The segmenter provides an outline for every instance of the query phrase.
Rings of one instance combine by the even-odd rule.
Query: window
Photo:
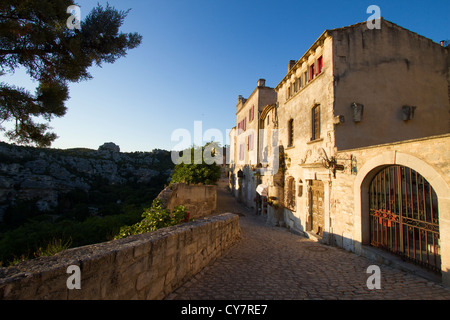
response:
[[[295,81],[289,84],[288,83],[286,94],[287,94],[286,99],[287,100],[293,96],[299,89],[299,88],[297,80],[295,80]]]
[[[253,150],[254,146],[254,133],[251,134],[247,137],[248,141],[247,147],[248,145],[248,151],[249,151]]]
[[[293,119],[290,119],[288,123],[288,147],[292,147],[293,146],[294,134],[294,126]]]
[[[310,81],[314,79],[316,75],[320,74],[323,70],[323,58],[321,55],[309,68],[308,72],[309,74],[308,81]]]
[[[245,117],[243,120],[238,123],[238,134],[243,133],[241,132],[246,131],[246,124],[247,122]]]
[[[245,153],[244,155],[245,149],[245,145],[243,144],[240,145],[239,156],[239,160],[242,160],[240,161],[244,160]]]
[[[323,58],[322,56],[318,58],[317,63],[317,74],[320,74],[322,72],[323,68]]]
[[[285,202],[286,206],[288,209],[295,210],[296,201],[295,196],[296,198],[295,183],[295,179],[292,177],[288,177],[286,183],[287,189],[286,187]]]
[[[312,134],[311,141],[315,140],[320,139],[320,106],[318,105],[312,108]]]
[[[315,75],[315,64],[312,64],[309,68],[309,81],[313,80]]]
[[[296,92],[300,90],[301,88],[301,78],[296,78],[295,82]]]
[[[306,85],[308,81],[308,73],[306,70],[303,74],[303,86],[307,86]]]
[[[253,105],[251,109],[249,109],[249,122],[253,120],[254,118],[254,107]]]

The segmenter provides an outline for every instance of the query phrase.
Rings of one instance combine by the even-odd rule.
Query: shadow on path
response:
[[[355,299],[450,299],[450,290],[441,285],[381,264],[381,290],[371,290],[366,286],[369,275],[366,270],[374,262],[339,248],[324,245],[294,234],[283,228],[266,225],[265,216],[257,216],[250,210],[236,200],[227,189],[226,180],[221,180],[218,187],[217,214],[228,212],[239,214],[241,233],[241,240],[224,255],[200,272],[184,285],[166,298],[168,300],[268,300],[317,299],[321,300],[342,299],[350,300]]]

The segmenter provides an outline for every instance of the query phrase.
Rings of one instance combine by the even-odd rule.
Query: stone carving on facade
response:
[[[328,159],[327,153],[326,152],[323,148],[319,147],[314,147],[306,150],[301,158],[300,163],[300,165],[315,165],[320,164],[322,163],[324,159]]]

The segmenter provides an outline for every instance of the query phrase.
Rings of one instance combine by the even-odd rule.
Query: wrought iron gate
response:
[[[438,205],[437,196],[431,185],[417,172],[407,167],[395,165],[387,167],[377,174],[370,185],[369,193],[370,205],[371,245],[383,248],[401,256],[405,259],[410,260],[436,272],[440,272],[441,264],[440,257],[439,234]]]

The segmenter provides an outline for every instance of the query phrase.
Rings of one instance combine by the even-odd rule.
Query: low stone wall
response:
[[[227,213],[141,235],[131,236],[127,238],[68,250],[51,257],[45,257],[23,262],[13,267],[0,269],[0,299],[19,300],[112,300],[116,299],[133,300],[155,300],[162,299],[183,284],[202,269],[219,257],[237,241],[240,235],[239,220],[237,215]],[[68,271],[68,266],[79,266],[81,289],[68,289],[67,284],[72,276]]]
[[[190,218],[202,218],[212,214],[217,209],[217,186],[213,185],[187,185],[183,183],[177,183],[169,186],[160,193],[158,197],[162,199],[166,208],[172,211],[175,206],[184,205],[190,214]]]

